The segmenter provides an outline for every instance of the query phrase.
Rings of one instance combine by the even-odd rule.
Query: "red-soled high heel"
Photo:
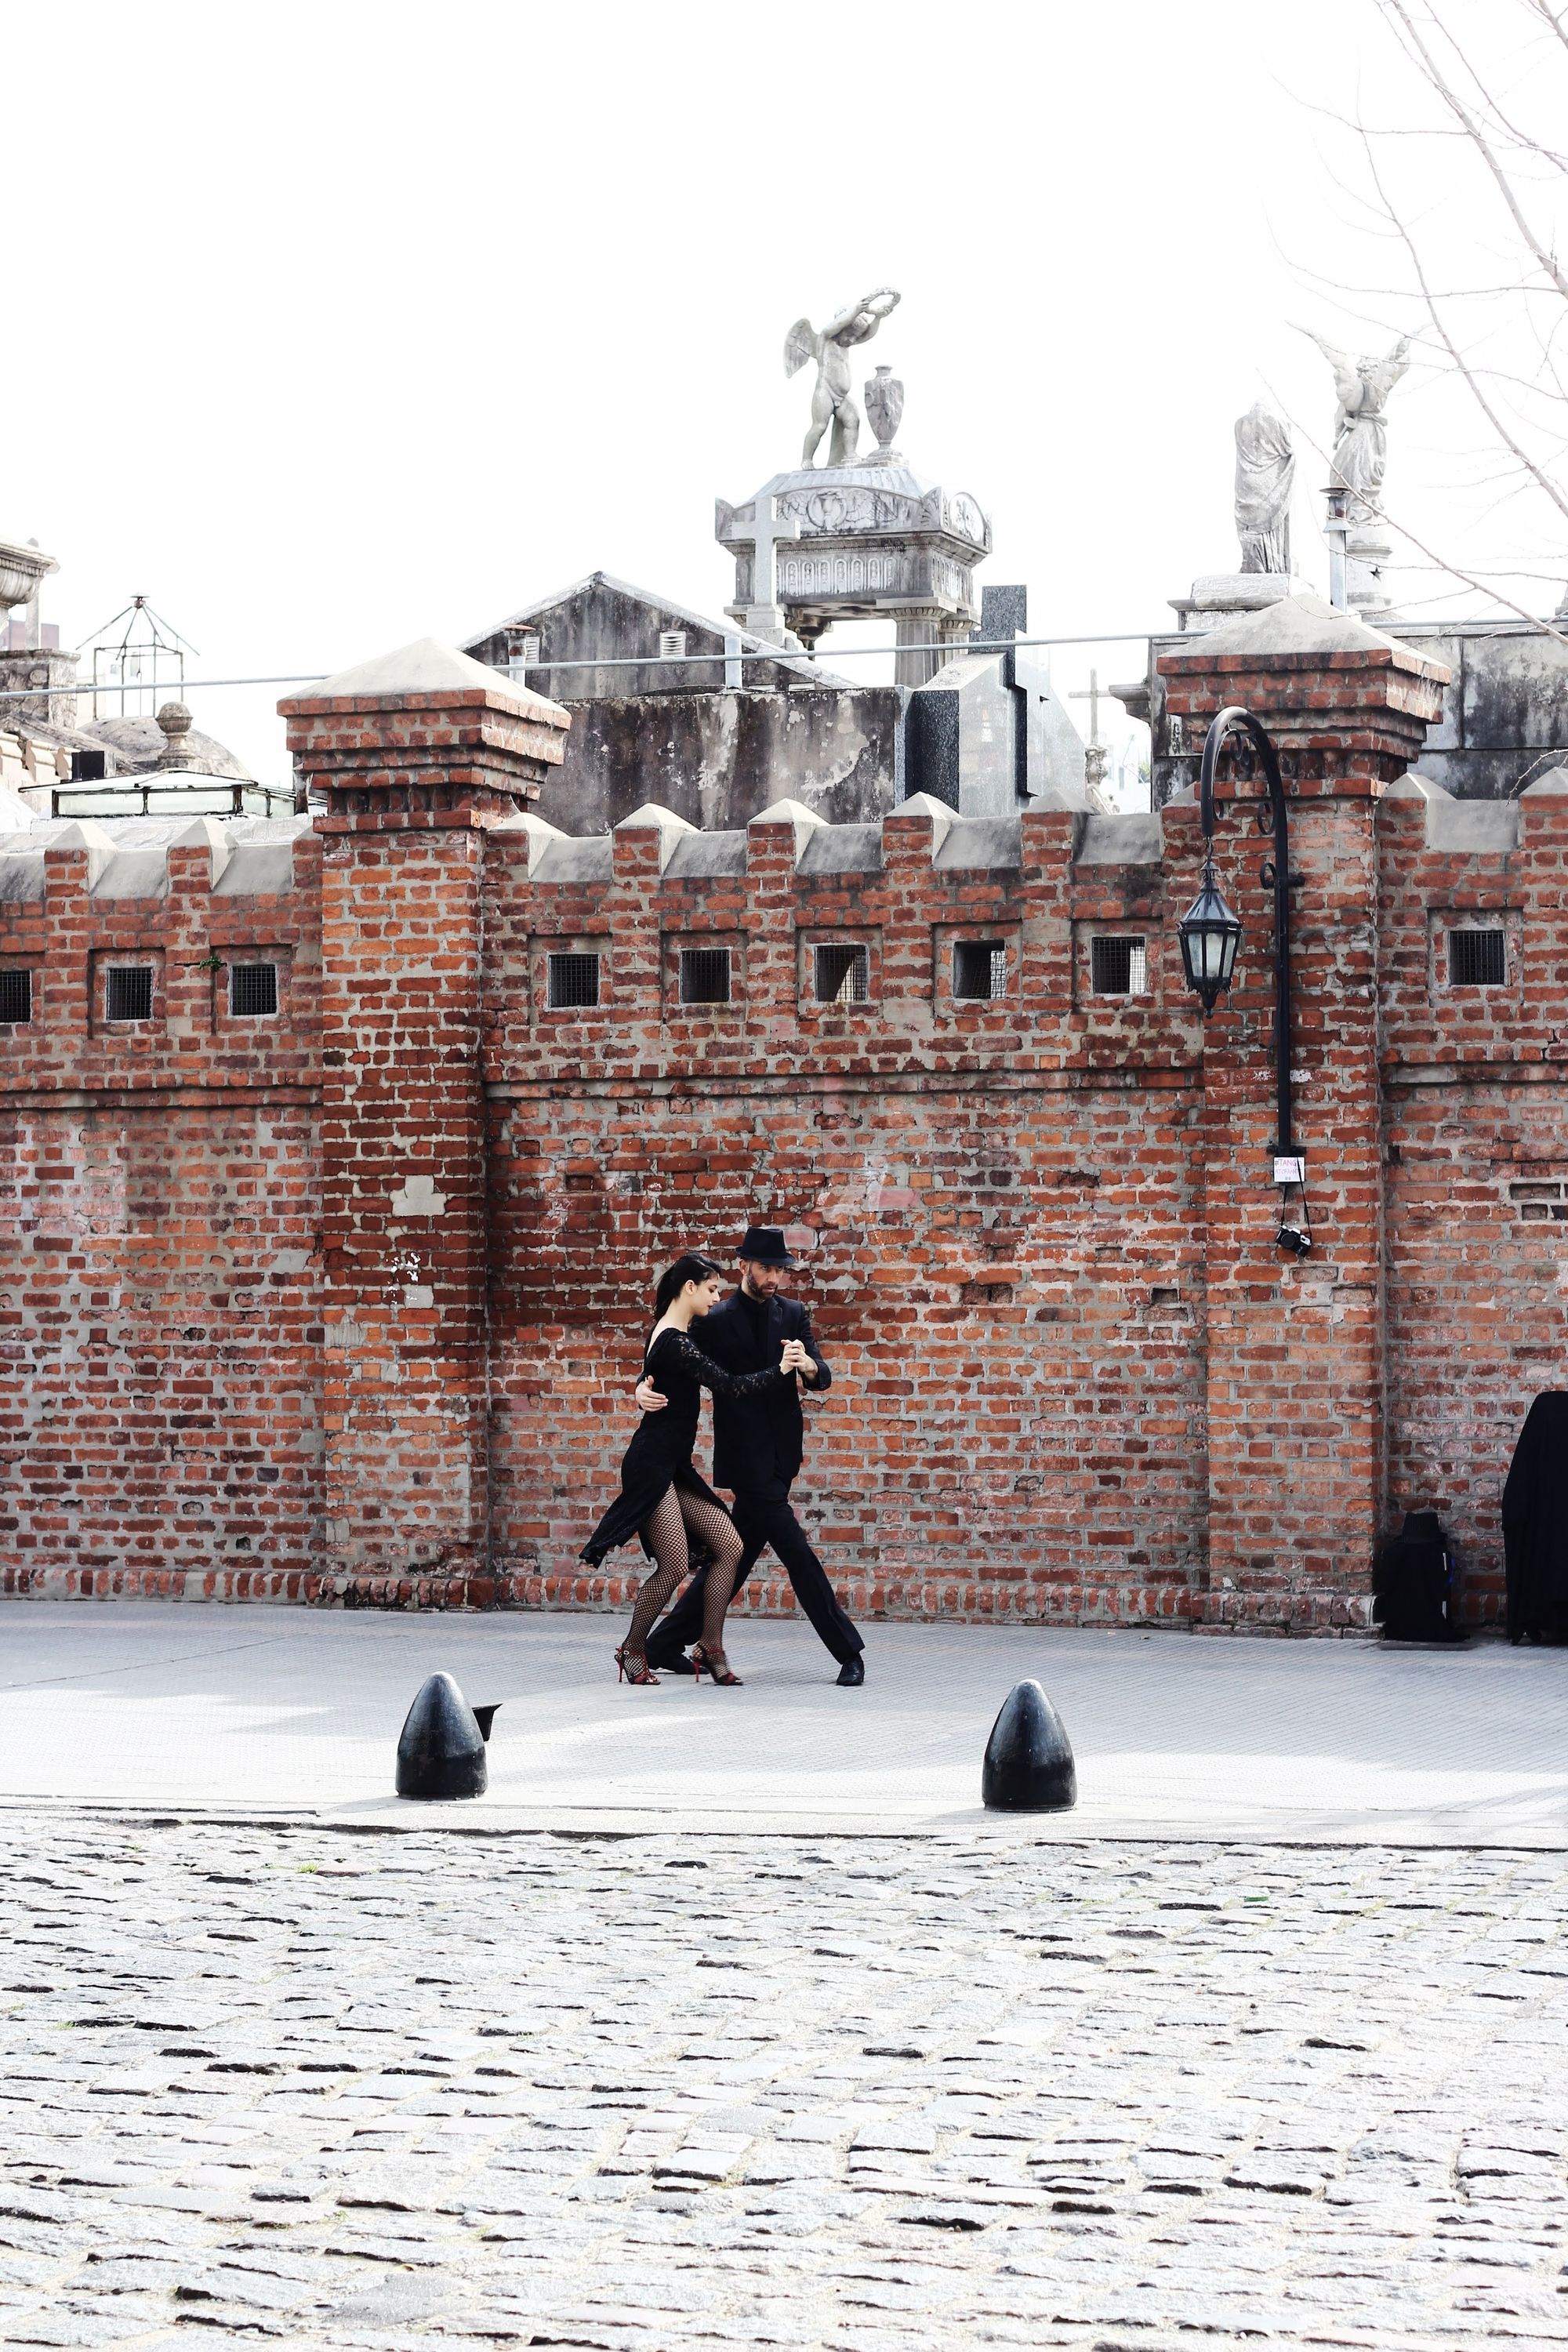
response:
[[[645,1654],[623,1646],[616,1650],[615,1655],[617,1665],[617,1681],[624,1679],[630,1685],[658,1686],[659,1677],[650,1668]]]
[[[701,1643],[693,1644],[689,1654],[696,1665],[699,1683],[703,1672],[707,1672],[714,1682],[722,1686],[743,1686],[742,1679],[731,1671],[721,1651],[710,1654]]]

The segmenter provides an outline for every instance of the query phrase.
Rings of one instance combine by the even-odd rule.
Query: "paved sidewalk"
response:
[[[667,2352],[758,2346],[856,2352],[995,2345],[1100,2352],[1304,2352],[1313,2347],[1568,2347],[1568,1654],[1483,1646],[1459,1654],[998,1629],[871,1627],[868,1687],[842,1693],[807,1629],[744,1622],[734,1632],[744,1691],[616,1688],[609,1618],[323,1616],[288,1611],[15,1602],[0,1618],[0,2344],[163,2351],[268,2342],[330,2352],[416,2352],[433,2341]],[[402,1806],[389,1793],[395,1732],[419,1680],[444,1664],[477,1700],[501,1697],[489,1798],[463,1807]],[[1055,1695],[1076,1742],[1083,1801],[1044,1822],[984,1815],[975,1803],[984,1735],[1010,1683],[1033,1672]]]
[[[0,1602],[0,1791],[9,1800],[264,1812],[429,1828],[433,1814],[391,1795],[395,1736],[416,1688],[430,1670],[448,1668],[474,1702],[500,1698],[487,1799],[439,1812],[449,1827],[714,1828],[1044,1839],[1152,1836],[1568,1846],[1568,1652],[1515,1651],[1493,1642],[1455,1654],[1382,1651],[1373,1643],[1225,1641],[1175,1635],[871,1624],[867,1687],[841,1692],[816,1637],[801,1624],[741,1621],[731,1649],[748,1686],[740,1692],[668,1681],[654,1691],[616,1686],[610,1654],[621,1621],[596,1615],[395,1616],[243,1606]],[[1008,1687],[1027,1674],[1040,1678],[1065,1717],[1078,1759],[1081,1802],[1071,1815],[1024,1820],[981,1813],[977,1788],[984,1738]]]

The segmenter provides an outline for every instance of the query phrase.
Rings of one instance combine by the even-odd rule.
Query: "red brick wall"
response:
[[[1166,682],[1194,730],[1233,696],[1258,707],[1281,743],[1292,800],[1300,1127],[1317,1247],[1297,1266],[1277,1250],[1266,851],[1229,787],[1215,849],[1248,935],[1237,990],[1205,1030],[1182,982],[1173,925],[1197,885],[1197,811],[1169,810],[1159,865],[1083,862],[1071,812],[1027,814],[1021,866],[954,866],[919,808],[885,822],[881,858],[820,871],[787,814],[752,825],[743,872],[684,876],[656,824],[616,833],[608,879],[552,881],[537,826],[515,818],[547,753],[507,698],[317,698],[292,707],[295,740],[330,805],[296,850],[293,889],[244,898],[215,891],[205,846],[172,851],[166,896],[89,894],[95,845],[49,855],[47,896],[0,908],[0,960],[40,973],[37,1018],[5,1044],[0,1527],[8,1589],[164,1590],[416,1604],[618,1602],[632,1553],[584,1578],[575,1553],[616,1478],[655,1270],[689,1243],[724,1252],[752,1217],[788,1223],[836,1384],[809,1408],[802,1509],[856,1610],[1310,1631],[1365,1625],[1373,1545],[1404,1507],[1438,1507],[1465,1549],[1478,1612],[1497,1608],[1500,1482],[1529,1396],[1561,1379],[1568,1180],[1561,1118],[1565,798],[1527,795],[1518,848],[1431,849],[1420,799],[1381,796],[1418,747],[1430,686],[1413,660],[1212,660],[1198,645]],[[1511,941],[1502,992],[1447,990],[1433,947],[1453,914],[1498,914]],[[550,1013],[543,983],[551,942],[604,950],[606,998],[595,1013]],[[280,962],[279,1019],[233,1024],[214,966],[238,949]],[[1148,992],[1120,1001],[1089,991],[1089,939],[1102,929],[1147,939]],[[102,967],[121,952],[156,963],[153,1018],[142,1032],[103,1024]],[[817,940],[866,944],[872,994],[858,1007],[816,1003],[809,959]],[[737,1001],[706,1009],[676,1001],[679,945],[731,947]],[[1005,944],[1010,989],[998,1003],[954,1000],[951,948],[963,936]]]
[[[1568,799],[1550,780],[1521,799],[1519,846],[1511,851],[1428,848],[1423,801],[1399,792],[1380,811],[1382,1022],[1387,1258],[1389,1491],[1394,1508],[1438,1508],[1462,1550],[1472,1615],[1494,1620],[1502,1609],[1500,1494],[1516,1435],[1536,1391],[1568,1384],[1568,1139],[1564,1127],[1564,1066],[1568,1062],[1568,924],[1564,918]],[[1447,929],[1485,919],[1504,929],[1509,979],[1499,989],[1452,989],[1446,975]]]
[[[791,823],[753,821],[743,876],[661,881],[655,828],[616,835],[613,885],[529,883],[524,843],[498,835],[489,935],[495,946],[490,1046],[495,1561],[511,1593],[531,1600],[620,1598],[630,1554],[588,1579],[574,1560],[626,1444],[653,1276],[684,1246],[724,1255],[753,1216],[795,1228],[805,1260],[798,1283],[836,1372],[831,1395],[812,1406],[803,1507],[857,1609],[1092,1620],[1186,1619],[1202,1587],[1202,1294],[1191,1198],[1192,1012],[1158,955],[1154,994],[1125,1004],[1086,996],[1087,919],[1160,929],[1162,887],[1145,867],[1071,870],[1072,816],[1026,818],[1026,869],[933,869],[931,821],[905,814],[885,823],[881,872],[799,873]],[[544,961],[550,940],[609,942],[605,1004],[590,1015],[543,1011]],[[818,939],[868,944],[871,1001],[843,1009],[813,1001],[808,950]],[[710,1010],[672,1005],[680,945],[727,941],[735,956],[735,1003]],[[1009,995],[996,1003],[953,1001],[951,947],[960,936],[1001,938],[1011,952]]]
[[[167,896],[89,897],[89,847],[48,854],[47,899],[20,899],[0,910],[0,962],[37,973],[34,1023],[4,1032],[5,1093],[0,1111],[0,1336],[6,1375],[0,1412],[0,1584],[61,1594],[137,1591],[297,1598],[311,1593],[318,1561],[321,1392],[317,1050],[320,927],[319,847],[309,835],[295,845],[293,889],[263,897],[214,896],[208,848],[172,849]],[[224,961],[268,958],[279,966],[278,1018],[239,1022],[229,1017]],[[104,1022],[103,968],[117,960],[154,965],[153,1019],[142,1027]]]
[[[1367,1622],[1369,1569],[1386,1516],[1375,805],[1380,793],[1416,753],[1440,707],[1439,674],[1405,649],[1358,647],[1352,625],[1343,652],[1226,654],[1224,632],[1162,662],[1170,711],[1182,717],[1194,745],[1222,706],[1244,701],[1272,732],[1287,784],[1290,869],[1302,879],[1290,912],[1296,1150],[1306,1154],[1313,1253],[1293,1264],[1277,1246],[1281,1198],[1271,1183],[1276,1131],[1272,892],[1260,878],[1268,850],[1253,824],[1264,781],[1226,782],[1215,839],[1222,887],[1245,923],[1247,944],[1236,985],[1210,1020],[1204,1053],[1202,1152],[1208,1307],[1209,1622],[1289,1630],[1350,1627]]]

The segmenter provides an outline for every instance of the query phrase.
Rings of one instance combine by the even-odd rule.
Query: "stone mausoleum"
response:
[[[1568,1282],[1567,769],[1521,740],[1485,781],[1430,765],[1456,751],[1453,646],[1300,593],[1285,560],[1195,592],[1135,683],[1155,729],[1155,807],[1120,815],[1100,804],[1079,738],[1028,644],[1022,590],[973,588],[991,528],[979,503],[889,462],[857,463],[847,433],[843,464],[779,475],[717,519],[737,568],[735,604],[712,620],[597,572],[453,648],[426,640],[324,681],[282,704],[298,774],[287,814],[169,800],[69,814],[55,782],[7,805],[0,835],[0,1310],[8,1376],[0,1417],[0,1584],[7,1591],[411,1606],[621,1606],[631,1556],[590,1577],[576,1559],[626,1445],[653,1274],[687,1245],[727,1255],[746,1223],[783,1223],[836,1381],[812,1405],[802,1512],[855,1613],[1301,1633],[1367,1631],[1374,1552],[1406,1508],[1437,1509],[1459,1545],[1472,1620],[1499,1613],[1500,1484],[1531,1397],[1562,1380]],[[1310,1249],[1285,1251],[1275,1160],[1271,915],[1254,779],[1224,771],[1215,854],[1246,930],[1236,984],[1206,1023],[1184,982],[1175,926],[1197,891],[1203,845],[1191,778],[1208,720],[1239,701],[1274,733],[1290,800],[1298,1230]],[[903,676],[871,688],[826,672],[815,645],[851,605],[899,629]],[[767,1562],[750,1605],[790,1605]],[[872,382],[880,449],[896,388]]]

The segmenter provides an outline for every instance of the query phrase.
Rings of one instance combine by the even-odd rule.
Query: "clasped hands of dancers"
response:
[[[627,1635],[616,1654],[619,1673],[636,1685],[658,1685],[660,1671],[710,1676],[718,1684],[739,1687],[723,1646],[725,1612],[766,1545],[773,1547],[803,1610],[840,1667],[840,1685],[863,1684],[862,1638],[837,1601],[827,1575],[790,1507],[789,1491],[803,1459],[802,1382],[820,1395],[832,1381],[803,1307],[782,1295],[792,1265],[781,1230],[752,1227],[742,1238],[740,1285],[725,1298],[721,1267],[701,1254],[687,1252],[661,1276],[655,1296],[656,1318],[636,1397],[643,1416],[622,1460],[620,1491],[583,1549],[582,1559],[596,1569],[609,1552],[637,1538],[654,1566],[640,1587]],[[728,1508],[695,1469],[692,1459],[703,1388],[714,1396],[714,1478],[735,1495]],[[661,1623],[660,1615],[689,1576],[687,1591]],[[693,1575],[693,1548],[706,1556]]]

